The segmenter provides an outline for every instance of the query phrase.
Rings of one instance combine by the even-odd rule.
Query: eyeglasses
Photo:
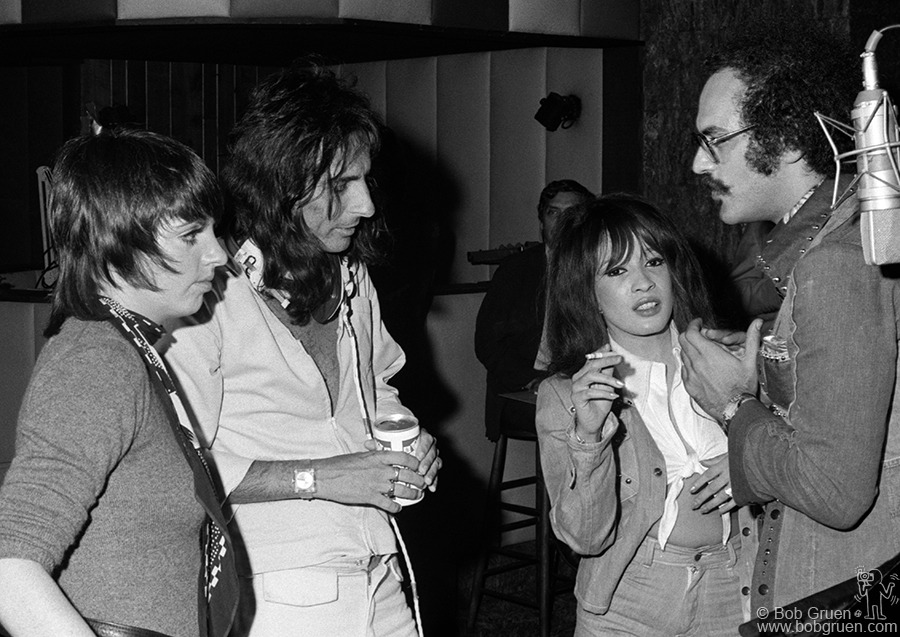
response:
[[[694,132],[693,135],[696,141],[714,163],[720,163],[720,158],[718,154],[717,147],[721,144],[731,139],[752,129],[756,126],[752,124],[742,128],[713,137],[707,135],[699,132]]]

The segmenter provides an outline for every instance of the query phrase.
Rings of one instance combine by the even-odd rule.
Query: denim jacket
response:
[[[557,536],[582,557],[576,578],[575,596],[586,611],[600,614],[605,613],[622,576],[651,527],[661,518],[664,509],[667,476],[664,459],[635,407],[625,400],[617,401],[609,417],[619,422],[615,432],[594,443],[581,443],[572,434],[574,423],[571,396],[572,380],[556,376],[543,381],[538,392],[536,420],[542,468],[551,503],[551,523]],[[756,551],[756,528],[745,506],[739,512],[743,568],[742,589],[748,593],[750,566]],[[744,615],[750,613],[748,598]]]
[[[786,294],[772,333],[764,336],[758,361],[763,402],[749,401],[738,411],[729,428],[730,470],[735,502],[767,504],[752,588],[754,608],[782,606],[856,576],[858,566],[868,571],[900,552],[900,397],[898,393],[898,321],[900,317],[900,285],[896,266],[872,266],[864,263],[856,197],[852,195],[832,213],[830,203],[833,182],[826,182],[764,249],[760,259],[775,284]]]

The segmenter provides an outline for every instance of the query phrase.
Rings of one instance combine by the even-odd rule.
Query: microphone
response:
[[[900,263],[900,132],[894,107],[887,92],[879,87],[877,69],[874,52],[884,30],[876,30],[871,35],[862,54],[863,88],[856,97],[851,114],[858,180],[858,192],[863,250],[866,263],[872,265]]]

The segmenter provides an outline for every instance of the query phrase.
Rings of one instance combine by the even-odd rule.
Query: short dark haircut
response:
[[[58,152],[53,166],[49,205],[52,233],[59,256],[59,273],[52,297],[51,317],[45,335],[55,335],[68,316],[95,321],[103,316],[97,301],[101,287],[113,284],[113,273],[131,285],[148,289],[156,289],[146,265],[153,263],[174,272],[175,268],[167,260],[158,243],[158,230],[165,224],[178,221],[191,222],[214,219],[221,213],[222,199],[215,177],[202,160],[187,146],[163,135],[139,129],[118,128],[68,140]]]
[[[809,167],[820,175],[830,175],[834,170],[834,152],[813,113],[817,112],[849,124],[849,115],[856,94],[861,88],[860,63],[850,50],[848,39],[815,26],[790,24],[780,20],[742,26],[740,35],[730,40],[728,45],[708,58],[705,63],[710,73],[731,68],[748,87],[740,107],[744,124],[753,125],[747,157],[750,166],[763,175],[772,175],[785,151],[793,150],[800,151]],[[836,135],[841,151],[852,148],[852,140],[844,135]]]
[[[617,193],[598,197],[582,206],[576,214],[564,220],[558,234],[556,246],[549,263],[547,285],[547,341],[550,352],[549,372],[570,376],[584,365],[586,354],[609,342],[607,327],[598,307],[595,292],[595,280],[599,270],[599,252],[602,247],[609,245],[609,264],[614,265],[626,262],[634,250],[645,246],[662,256],[668,265],[672,279],[674,295],[673,319],[677,328],[683,329],[692,318],[700,317],[708,327],[715,324],[709,293],[698,261],[687,240],[672,222],[650,203],[632,195]]]
[[[333,185],[344,169],[361,153],[377,154],[380,136],[380,123],[366,96],[354,89],[314,59],[305,59],[264,79],[253,91],[248,108],[232,132],[230,147],[230,160],[222,173],[230,219],[229,230],[239,242],[250,238],[261,250],[265,259],[263,282],[268,288],[288,291],[291,302],[286,310],[297,324],[307,324],[312,311],[328,299],[334,277],[339,276],[334,259],[305,224],[302,208],[312,200],[317,185],[322,180],[333,201],[338,198]],[[383,226],[380,216],[361,218],[347,255],[351,262],[369,262],[378,255],[376,238]],[[342,163],[336,174],[332,174],[332,166],[336,159]]]
[[[594,194],[577,181],[569,179],[551,181],[545,186],[540,195],[537,207],[539,218],[543,218],[552,199],[562,192],[571,192],[580,195],[584,200],[593,198]]]

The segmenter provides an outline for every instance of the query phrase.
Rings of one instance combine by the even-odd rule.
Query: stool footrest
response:
[[[515,479],[507,481],[501,483],[500,488],[503,490],[513,489],[536,484],[536,479],[535,475],[530,477],[527,477]]]
[[[537,517],[537,511],[534,507],[512,503],[503,502],[498,506],[502,510],[519,513],[528,516]]]
[[[523,528],[534,526],[536,525],[536,520],[532,519],[526,519],[505,523],[500,526],[501,533],[504,533],[518,529]]]

